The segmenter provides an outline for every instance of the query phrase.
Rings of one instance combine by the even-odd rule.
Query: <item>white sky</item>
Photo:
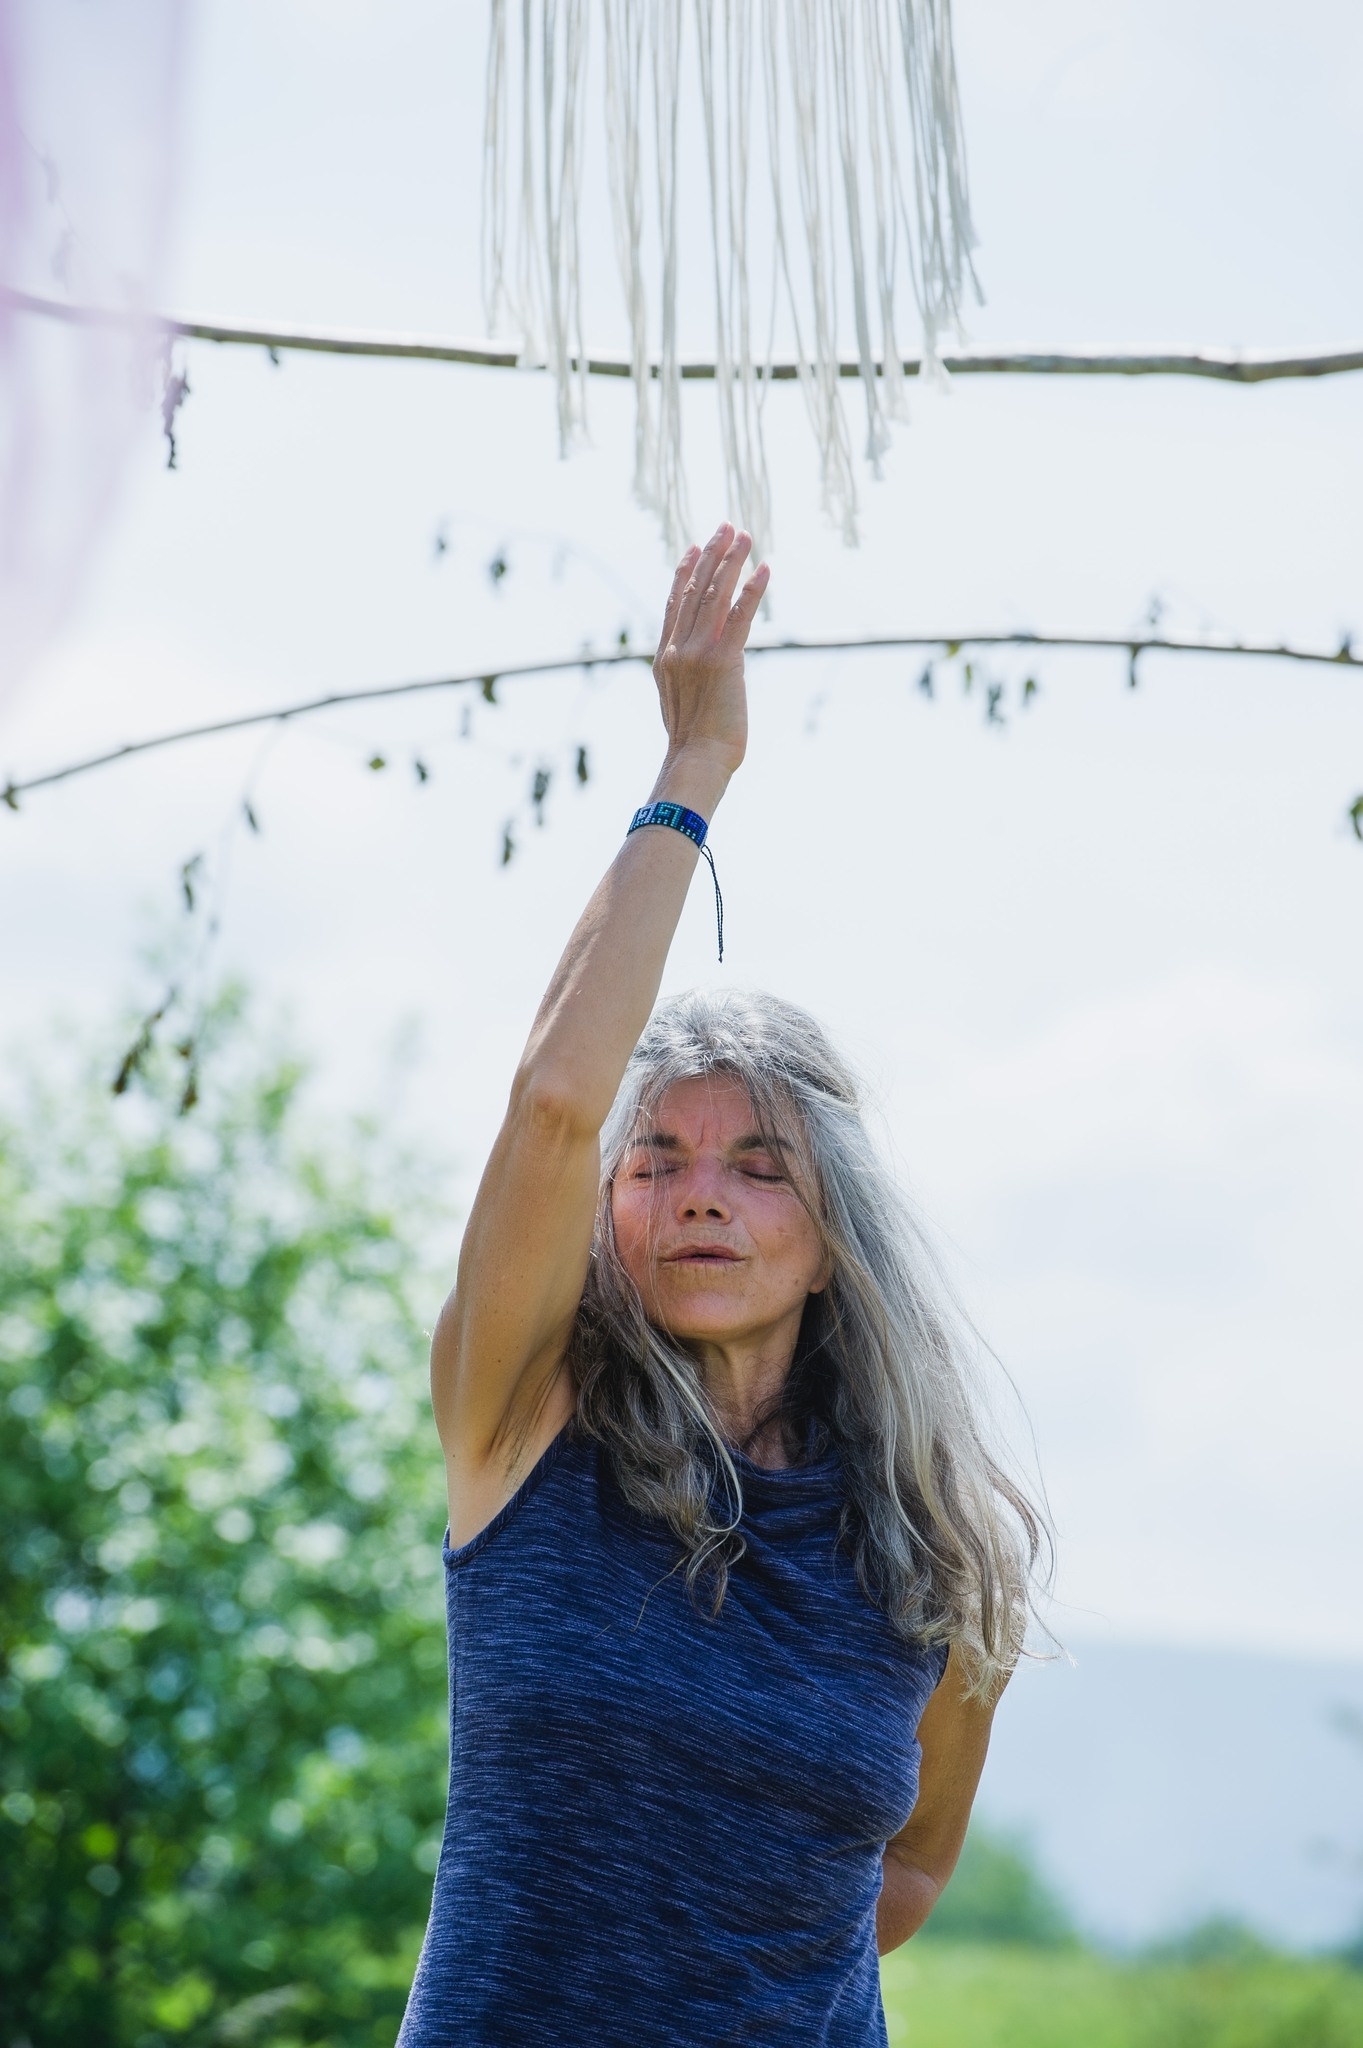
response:
[[[1042,656],[1040,700],[999,733],[953,691],[922,699],[913,656],[774,659],[754,671],[754,745],[713,835],[731,921],[724,977],[808,1002],[865,1067],[906,1177],[952,1245],[968,1301],[1025,1394],[1061,1535],[1061,1631],[1363,1655],[1360,1163],[1363,1159],[1363,854],[1343,816],[1363,782],[1363,704],[1355,677],[1269,665],[1151,661],[1134,696],[1115,658]],[[178,864],[219,841],[249,779],[264,835],[234,835],[221,958],[295,1016],[334,1105],[374,1101],[399,1038],[407,1084],[393,1115],[452,1158],[466,1200],[536,998],[569,925],[656,771],[659,733],[643,673],[508,686],[460,744],[461,699],[435,697],[172,754],[36,795],[0,825],[0,927],[12,1034],[33,1041],[59,1009],[99,1027],[146,983],[137,946],[173,909]],[[558,462],[547,383],[526,376],[195,350],[174,476],[151,429],[93,589],[0,729],[0,768],[24,772],[162,726],[343,686],[474,668],[651,632],[668,573],[652,523],[629,499],[629,392],[594,390],[591,448]],[[979,343],[1293,346],[1360,341],[1363,16],[1340,0],[1298,5],[958,0],[958,40],[987,305],[971,330]],[[882,484],[865,483],[863,547],[848,553],[822,527],[799,394],[770,399],[777,514],[771,632],[1133,629],[1157,591],[1187,629],[1332,645],[1363,621],[1359,459],[1363,377],[1252,390],[1169,382],[959,381],[948,401],[917,397]],[[200,0],[173,307],[238,318],[474,333],[484,0]],[[587,791],[554,786],[547,826],[501,871],[500,828],[540,758],[563,765],[580,739],[594,763]],[[696,886],[668,986],[716,977],[708,889]],[[722,514],[704,391],[688,392],[694,504],[710,525]],[[484,565],[504,545],[512,571],[494,593]],[[607,306],[591,339],[621,347]]]

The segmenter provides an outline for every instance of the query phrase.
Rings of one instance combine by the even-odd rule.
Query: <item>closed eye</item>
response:
[[[649,1181],[677,1172],[677,1163],[672,1161],[659,1160],[657,1161],[646,1161],[631,1170],[630,1178],[640,1181]]]

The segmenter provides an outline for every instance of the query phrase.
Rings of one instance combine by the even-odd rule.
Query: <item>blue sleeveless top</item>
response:
[[[489,1527],[456,1552],[445,1548],[451,1711],[450,1799],[430,1918],[398,2048],[787,2048],[884,2048],[874,1923],[884,1843],[904,1825],[917,1798],[919,1717],[946,1664],[946,1649],[907,1646],[863,1594],[837,1538],[842,1501],[836,1457],[773,1473],[740,1458],[747,1548],[713,1620],[686,1593],[671,1532],[629,1509],[605,1452],[568,1427]]]

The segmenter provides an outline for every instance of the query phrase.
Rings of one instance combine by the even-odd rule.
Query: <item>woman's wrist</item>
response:
[[[697,812],[709,822],[723,797],[731,777],[738,764],[729,748],[710,742],[693,742],[676,750],[669,750],[653,786],[649,800],[677,802]]]

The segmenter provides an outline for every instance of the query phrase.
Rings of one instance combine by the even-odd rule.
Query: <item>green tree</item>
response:
[[[243,1019],[219,1016],[210,1090],[192,1117],[178,1118],[171,1074],[116,1103],[96,1084],[38,1103],[0,1133],[0,1519],[0,2040],[40,2048],[162,2048],[176,2042],[391,2043],[424,1920],[443,1809],[446,1731],[440,1572],[441,1478],[426,1408],[411,1204],[370,1134],[321,1148],[304,1140],[296,1066],[252,1063]]]
[[[1069,1946],[1077,1939],[1069,1914],[1039,1872],[1024,1842],[994,1834],[974,1823],[970,1829],[958,1866],[920,1937],[1018,1944],[1045,1948]]]
[[[1233,1969],[1271,1961],[1276,1953],[1272,1945],[1247,1923],[1230,1915],[1216,1914],[1202,1919],[1183,1929],[1148,1944],[1144,1952],[1151,1961],[1174,1964],[1215,1965]]]

